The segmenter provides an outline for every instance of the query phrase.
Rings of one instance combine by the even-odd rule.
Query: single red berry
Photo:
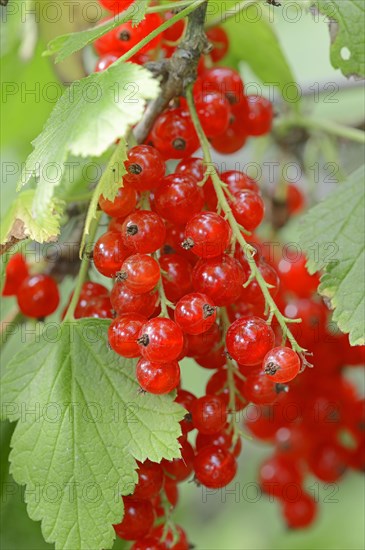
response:
[[[54,279],[47,275],[39,274],[37,275],[29,276],[23,280],[17,291],[17,300],[20,311],[27,317],[36,318],[42,318],[51,315],[58,307],[60,299],[58,287]]]
[[[139,210],[130,214],[124,221],[122,227],[122,237],[124,245],[129,249],[141,253],[148,254],[154,252],[163,246],[166,234],[165,226],[159,215],[154,212],[143,210]]]
[[[118,33],[119,27],[106,33],[102,36],[94,41],[94,47],[97,54],[102,57],[109,55],[114,55],[120,57],[124,53],[123,44],[119,38]],[[101,20],[100,23],[105,23],[111,19],[110,17],[106,17]]]
[[[161,524],[152,528],[151,535],[157,537],[160,541],[164,540],[161,543],[161,550],[189,550],[190,546],[185,531],[179,525],[175,525],[175,530],[168,528],[165,538],[163,538],[165,534],[165,524]],[[175,532],[178,539],[175,538]]]
[[[203,181],[206,171],[206,167],[202,159],[197,157],[190,157],[181,160],[175,169],[175,173],[179,173],[187,175],[193,177],[197,183]],[[205,183],[203,187],[203,191],[205,200],[208,210],[215,211],[218,203],[216,195],[212,181],[210,176]]]
[[[148,318],[153,314],[157,306],[159,298],[157,291],[153,291],[142,294],[136,294],[129,289],[124,283],[116,282],[112,290],[110,297],[111,303],[113,308],[118,315],[121,315],[125,313],[138,313],[143,315]]]
[[[175,303],[186,294],[192,291],[192,266],[184,257],[178,254],[167,254],[160,257],[159,261],[162,275],[163,286],[167,299],[174,303]]]
[[[134,542],[134,544],[132,545],[130,550],[163,550],[163,548],[160,542],[160,539],[150,535],[147,535],[147,536]]]
[[[262,319],[258,317],[248,317],[235,321],[228,329],[226,337],[226,343],[229,354],[239,363],[245,365],[257,365],[262,361],[268,351],[274,347],[275,341],[275,335],[271,327]]]
[[[312,495],[305,492],[301,491],[299,498],[295,500],[285,500],[283,504],[283,516],[288,527],[292,529],[305,528],[312,524],[315,519],[317,512],[317,504]]]
[[[114,526],[117,536],[125,540],[136,540],[145,536],[151,529],[154,522],[155,516],[152,504],[149,500],[140,500],[129,497],[123,497],[124,507],[124,514],[122,522]]]
[[[237,260],[227,255],[221,257],[199,260],[193,271],[193,286],[197,291],[208,295],[217,306],[225,306],[230,304],[236,300],[240,295],[242,290],[242,286],[244,282],[244,274],[241,266]]]
[[[263,405],[266,404],[271,404],[277,401],[279,397],[283,392],[287,392],[289,388],[286,385],[277,383],[269,379],[265,374],[252,372],[254,373],[247,375],[247,376],[244,388],[244,395],[247,401],[251,403]]]
[[[209,330],[210,327],[215,323],[216,317],[216,309],[214,304],[208,296],[198,293],[192,293],[186,295],[180,299],[176,306],[174,314],[175,321],[186,334],[201,334]]]
[[[336,483],[342,476],[346,470],[347,464],[344,449],[342,448],[336,443],[331,442],[327,443],[323,443],[318,445],[309,455],[308,464],[312,474],[322,481],[328,483]],[[327,418],[327,427],[331,422],[331,418]]]
[[[224,133],[228,129],[231,116],[231,110],[229,101],[224,95],[217,91],[213,90],[208,92],[202,92],[194,95],[194,100],[197,113],[204,132],[209,139],[214,138]]]
[[[215,323],[214,323],[209,330],[201,334],[193,335],[185,334],[185,339],[188,345],[187,354],[190,357],[195,357],[200,356],[206,354],[220,344],[222,337],[222,332],[220,327]]]
[[[206,487],[215,489],[225,487],[234,479],[237,470],[237,466],[235,458],[231,452],[225,448],[213,445],[204,447],[196,454],[194,461],[194,470],[197,481]]]
[[[266,493],[272,496],[283,499],[289,496],[293,490],[296,492],[301,489],[303,475],[298,464],[285,457],[278,455],[274,455],[264,461],[259,470],[259,480],[262,490]]]
[[[126,248],[121,235],[116,232],[108,231],[101,236],[97,241],[94,247],[93,254],[93,260],[95,268],[103,275],[110,278],[115,277],[126,257],[130,255],[130,250]]]
[[[115,14],[127,9],[133,2],[135,0],[99,0],[99,2],[103,8]]]
[[[161,180],[165,174],[165,163],[160,154],[155,148],[147,145],[139,145],[132,148],[128,153],[128,158],[125,165],[127,172],[123,179],[139,191],[145,191],[154,189],[161,184]]]
[[[24,280],[28,277],[29,273],[27,264],[22,254],[18,253],[10,258],[6,266],[5,277],[5,281],[2,293],[3,296],[13,296],[17,294],[19,288]]]
[[[95,72],[101,72],[105,70],[115,62],[119,57],[119,54],[109,53],[101,56],[98,60],[95,67]]]
[[[283,289],[292,292],[301,298],[310,298],[315,291],[316,291],[320,281],[320,278],[318,274],[310,275],[306,267],[307,258],[301,254],[300,257],[287,257],[280,260],[278,264],[278,271]]]
[[[220,26],[216,26],[208,30],[206,34],[207,34],[208,41],[212,43],[213,47],[209,54],[213,62],[216,63],[224,58],[229,48],[229,41],[228,36],[224,28]]]
[[[151,319],[144,324],[141,328],[138,339],[140,354],[143,358],[153,362],[164,363],[176,360],[182,352],[183,346],[183,334],[178,325],[169,319],[159,317]]]
[[[174,24],[163,32],[163,39],[168,42],[175,43],[179,41],[184,31],[185,27],[185,22],[182,18]],[[163,15],[166,21],[172,18],[175,12],[171,11],[168,11]]]
[[[109,296],[97,296],[89,299],[87,306],[82,310],[82,315],[77,315],[77,311],[75,310],[74,318],[88,317],[93,318],[97,318],[112,319],[114,316],[114,312],[112,308]]]
[[[265,208],[263,200],[260,195],[253,191],[249,190],[244,190],[237,193],[229,201],[234,216],[237,222],[243,226],[248,231],[254,231],[261,223],[264,217]]]
[[[228,247],[231,237],[231,230],[227,221],[223,218],[214,212],[200,212],[191,218],[188,222],[185,229],[185,239],[181,246],[186,249],[191,249],[198,256],[204,258],[211,258],[221,256]]]
[[[286,347],[280,346],[274,348],[267,353],[263,361],[263,369],[266,375],[273,381],[277,383],[284,383],[294,379],[300,371],[301,365],[298,354],[293,349]]]
[[[225,95],[231,104],[239,104],[244,96],[244,86],[239,73],[233,69],[226,67],[214,67],[214,68],[206,70],[198,80],[195,86],[196,91],[202,90],[204,92],[215,90]]]
[[[192,421],[195,428],[200,432],[204,434],[213,434],[222,430],[226,424],[227,420],[227,405],[225,399],[219,395],[209,394],[195,400],[192,405],[191,411],[192,415]]]
[[[164,394],[168,393],[176,388],[180,381],[180,369],[177,361],[172,361],[164,363],[160,363],[152,362],[146,359],[140,359],[136,367],[136,375],[139,385],[147,392],[154,394]]]
[[[205,354],[200,354],[194,357],[197,364],[204,368],[209,369],[219,369],[225,366],[226,362],[226,356],[224,351],[224,347],[219,345],[214,347]]]
[[[203,208],[204,202],[204,195],[202,190],[191,177],[179,174],[172,174],[163,178],[161,186],[155,191],[152,204],[157,213],[163,218],[175,224],[180,225],[186,224],[189,219]]]
[[[124,183],[123,187],[120,187],[114,201],[107,200],[101,195],[99,199],[99,204],[101,209],[107,214],[112,217],[121,218],[125,217],[129,214],[135,209],[137,202],[137,194],[134,188],[130,185]]]
[[[190,117],[184,116],[184,112],[179,109],[168,110],[159,116],[154,125],[151,135],[154,146],[161,152],[165,159],[179,159],[191,156],[199,148],[199,140]]]
[[[259,194],[260,192],[260,188],[257,182],[246,174],[235,170],[232,170],[224,172],[220,175],[221,182],[222,181],[228,185],[228,189],[232,195],[236,195],[236,194],[246,190],[250,190]]]
[[[135,254],[128,257],[123,263],[120,270],[117,274],[117,280],[125,283],[126,287],[136,294],[144,294],[149,292],[155,288],[160,278],[160,268],[158,262],[152,257],[146,254]]]
[[[170,461],[163,459],[161,464],[165,472],[177,482],[181,482],[189,477],[193,469],[194,451],[190,443],[186,440],[182,439],[181,442],[181,458],[177,458]]]
[[[287,195],[286,197],[288,210],[291,215],[296,214],[303,210],[305,206],[306,202],[305,198],[302,192],[296,185],[292,184],[287,184]]]
[[[247,123],[247,131],[250,136],[259,136],[267,134],[271,131],[273,118],[273,106],[269,100],[261,96],[249,95],[247,98],[249,107],[249,111]]]
[[[162,468],[160,464],[151,461],[147,459],[142,463],[137,461],[138,467],[138,482],[135,487],[133,494],[133,498],[138,499],[151,499],[159,493],[163,485],[164,476]]]
[[[233,435],[232,430],[230,432],[228,424],[223,430],[214,434],[204,434],[198,431],[196,439],[196,444],[195,444],[197,452],[203,448],[212,445],[225,448],[225,449],[230,450],[232,446],[233,439]],[[242,445],[239,438],[232,451],[233,455],[237,458],[240,454]]]
[[[219,153],[225,155],[230,155],[242,149],[246,142],[248,136],[247,134],[243,116],[235,113],[232,105],[231,107],[232,113],[229,125],[226,131],[222,134],[210,140],[212,147]]]
[[[109,344],[115,352],[124,357],[131,358],[135,358],[141,355],[138,343],[137,341],[141,327],[145,324],[146,318],[139,314],[133,313],[129,313],[120,316],[113,321],[109,327],[108,334]]]

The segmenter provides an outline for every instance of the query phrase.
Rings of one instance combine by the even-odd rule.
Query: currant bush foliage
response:
[[[361,345],[365,343],[365,322],[364,318],[365,300],[364,292],[365,282],[364,268],[365,260],[365,228],[363,219],[365,206],[364,182],[365,172],[365,167],[363,166],[355,172],[325,200],[310,210],[303,220],[304,228],[302,235],[302,242],[308,253],[308,269],[312,274],[316,271],[323,270],[319,292],[330,300],[331,305],[334,310],[333,319],[342,331],[350,334],[350,344],[355,345]]]
[[[363,25],[365,14],[365,5],[363,0],[313,0],[312,7],[329,18],[331,24],[331,42],[332,40],[330,55],[332,64],[336,69],[340,69],[345,76],[365,77],[365,45]],[[334,30],[334,22],[338,24]]]
[[[25,496],[30,517],[34,520],[42,520],[42,530],[46,541],[55,543],[55,548],[70,549],[111,548],[115,535],[112,524],[120,521],[123,513],[122,495],[131,493],[137,480],[136,461],[152,460],[158,462],[180,456],[178,438],[181,433],[179,423],[185,411],[173,401],[173,396],[156,396],[139,393],[134,371],[134,361],[123,359],[107,349],[106,333],[109,322],[89,319],[71,323],[66,322],[51,334],[46,330],[37,340],[24,346],[4,370],[1,382],[2,416],[18,422],[12,439],[11,464],[10,470],[16,482],[27,485]]]

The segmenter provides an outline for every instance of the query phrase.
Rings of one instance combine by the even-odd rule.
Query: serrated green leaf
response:
[[[365,77],[365,32],[364,28],[365,8],[365,4],[363,0],[314,0],[311,4],[313,8],[328,17],[330,26],[331,42],[330,58],[332,64],[335,69],[340,69],[345,76]]]
[[[42,218],[45,212],[49,211],[54,191],[61,181],[64,173],[66,160],[69,154],[84,157],[93,155],[98,156],[108,149],[117,139],[126,135],[130,126],[136,124],[143,114],[147,99],[152,99],[157,96],[159,88],[158,83],[147,70],[137,64],[120,62],[113,65],[107,70],[73,83],[64,93],[53,110],[42,132],[33,143],[34,149],[28,158],[22,171],[19,186],[25,185],[34,174],[37,178],[37,185],[33,207],[34,215]]]
[[[128,9],[118,14],[114,17],[91,28],[84,31],[59,36],[49,42],[47,49],[43,55],[52,55],[58,53],[54,61],[60,62],[73,53],[81,49],[94,41],[124,22],[132,20],[135,26],[143,20],[148,4],[148,0],[138,0],[132,4]]]
[[[88,211],[85,223],[84,231],[80,247],[80,255],[82,258],[82,253],[84,249],[86,237],[89,233],[91,223],[95,217],[98,206],[98,202],[101,194],[106,199],[113,201],[117,194],[118,190],[121,187],[123,175],[127,172],[124,164],[127,159],[127,146],[126,142],[122,137],[107,167],[99,181],[89,205]]]
[[[107,329],[109,321],[84,319],[47,329],[47,325],[35,341],[26,344],[4,370],[1,381],[2,415],[12,421],[18,420],[12,439],[10,472],[18,483],[27,485],[25,496],[29,515],[34,520],[42,520],[42,530],[46,541],[55,543],[56,550],[110,549],[115,535],[112,524],[121,521],[123,509],[120,495],[132,492],[137,478],[135,461],[170,459],[180,456],[178,438],[181,432],[179,423],[185,411],[173,401],[173,395],[157,396],[140,393],[134,371],[135,361],[121,358],[107,347]]]
[[[34,204],[35,194],[35,190],[27,190],[17,195],[15,200],[2,220],[0,227],[0,244],[4,244],[12,241],[12,239],[22,240],[28,238],[40,243],[53,241],[57,238],[60,228],[60,220],[63,209],[63,203],[58,199],[52,199],[43,212],[41,217],[35,215]]]
[[[228,60],[229,63],[237,67],[241,61],[246,61],[262,82],[275,86],[282,92],[284,99],[290,94],[290,97],[295,97],[295,92],[292,88],[296,86],[296,80],[289,65],[278,38],[275,33],[273,27],[266,18],[262,11],[259,20],[257,20],[257,10],[255,6],[248,6],[246,9],[246,16],[238,19],[233,18],[227,21],[224,26],[229,35],[229,40],[230,46]]]
[[[365,276],[364,272],[365,258],[365,226],[364,222],[365,200],[364,186],[365,176],[365,167],[363,166],[351,175],[346,182],[342,184],[325,200],[310,210],[303,220],[304,228],[301,233],[301,241],[308,254],[308,267],[310,274],[320,270],[324,270],[319,288],[320,294],[328,298],[334,311],[333,319],[344,333],[349,333],[351,345],[361,345],[365,343]]]

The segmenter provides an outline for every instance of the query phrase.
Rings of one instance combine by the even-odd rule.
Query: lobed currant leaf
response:
[[[326,0],[312,0],[311,5],[312,9],[327,16],[331,39],[330,59],[332,64],[335,69],[340,69],[343,74],[347,77],[365,77],[365,39],[363,26],[363,22],[365,15],[365,6],[363,0]]]
[[[10,459],[12,476],[20,484],[26,484],[25,498],[29,515],[33,520],[42,521],[42,530],[46,541],[55,543],[55,549],[111,549],[115,535],[112,524],[121,521],[123,507],[121,496],[131,493],[137,480],[136,461],[171,459],[180,456],[178,438],[181,432],[179,423],[186,411],[173,401],[173,395],[157,396],[140,393],[134,371],[134,361],[123,359],[107,348],[107,321],[84,319],[76,322],[66,322],[57,327],[47,328],[32,341],[25,344],[22,349],[5,367],[1,380],[2,416],[18,421],[12,438]]]
[[[50,209],[55,189],[61,182],[65,169],[65,163],[70,153],[81,157],[102,155],[118,138],[125,136],[131,126],[139,121],[143,114],[147,99],[152,99],[158,95],[159,85],[149,72],[139,65],[129,63],[119,64],[99,73],[95,73],[86,78],[75,82],[65,91],[52,112],[42,132],[33,143],[34,147],[24,166],[18,187],[25,185],[34,175],[37,182],[32,208],[34,216],[42,219]]]
[[[43,210],[41,216],[36,217],[34,214],[34,204],[35,190],[27,190],[17,195],[6,214],[1,221],[0,232],[0,244],[10,243],[13,239],[22,240],[29,238],[39,243],[55,241],[59,233],[60,221],[63,209],[63,204],[61,200],[55,198],[51,199],[47,209]]]
[[[343,332],[349,333],[351,345],[361,345],[365,343],[365,298],[363,290],[365,285],[365,277],[363,269],[365,261],[365,230],[363,219],[365,204],[364,184],[365,165],[356,171],[327,198],[308,212],[303,221],[303,229],[301,233],[301,241],[308,254],[309,259],[307,264],[310,274],[323,269],[319,290],[320,294],[328,298],[334,311],[333,318]]]
[[[47,50],[42,54],[47,56],[57,53],[55,60],[57,63],[62,61],[75,52],[83,48],[119,25],[131,20],[135,26],[142,21],[145,15],[148,4],[148,0],[139,0],[134,2],[125,10],[108,20],[93,27],[80,32],[71,33],[59,36],[55,38],[48,43]]]

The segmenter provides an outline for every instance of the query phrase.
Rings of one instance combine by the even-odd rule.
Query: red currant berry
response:
[[[182,352],[184,340],[182,332],[178,325],[169,319],[160,318],[154,318],[146,322],[141,328],[139,335],[138,342],[140,353],[143,358],[152,362],[165,363],[176,360]]]
[[[226,131],[221,135],[211,139],[211,145],[219,153],[226,155],[232,154],[240,150],[246,142],[248,136],[247,135],[244,116],[240,113],[236,113],[234,106],[231,106],[232,113],[229,125]]]
[[[271,327],[265,321],[258,317],[248,317],[235,321],[228,329],[226,337],[226,342],[228,353],[239,363],[247,366],[260,364],[268,351],[274,347],[275,341],[275,335]]]
[[[192,291],[192,268],[190,263],[185,258],[178,254],[167,254],[160,257],[159,261],[162,275],[163,286],[167,299],[174,303],[175,303],[186,294]]]
[[[241,78],[238,72],[228,67],[216,67],[211,69],[206,70],[195,86],[196,90],[202,90],[203,92],[215,90],[225,95],[231,104],[239,104],[244,96],[244,86]]]
[[[274,455],[266,460],[261,466],[259,472],[259,480],[262,490],[269,495],[279,498],[284,498],[290,494],[290,490],[297,489],[301,487],[303,476],[297,464],[289,459],[279,455]]]
[[[248,231],[254,231],[260,224],[263,220],[265,209],[263,200],[260,195],[253,191],[249,190],[245,190],[235,194],[229,202],[232,209],[232,212],[237,222],[243,226]]]
[[[203,181],[205,175],[206,169],[202,159],[197,157],[190,157],[184,159],[180,161],[175,170],[175,173],[179,173],[187,175],[193,177],[197,183]],[[210,176],[205,183],[203,187],[203,191],[206,204],[209,210],[215,211],[217,208],[217,199],[213,184]]]
[[[126,313],[139,313],[148,318],[153,314],[157,306],[159,298],[157,290],[143,294],[136,294],[126,287],[124,283],[116,282],[112,290],[110,297],[112,306],[116,313],[119,315]]]
[[[155,213],[150,211],[140,210],[132,213],[124,220],[122,227],[122,238],[124,243],[127,248],[136,252],[147,254],[154,252],[163,246],[166,234],[165,226],[161,218]]]
[[[200,432],[197,433],[196,442],[196,448],[197,452],[203,448],[212,445],[225,448],[225,449],[230,450],[232,446],[233,438],[232,432],[229,432],[229,428],[227,425],[225,429],[214,434],[204,434]],[[233,451],[233,455],[237,458],[240,454],[242,445],[240,439],[238,439],[234,447]]]
[[[159,539],[150,535],[149,535],[139,540],[138,540],[132,545],[130,550],[163,550],[163,548],[161,544]]]
[[[162,468],[160,464],[151,461],[147,459],[144,463],[138,462],[138,482],[133,493],[133,498],[140,499],[151,499],[159,493],[163,485],[164,476]]]
[[[194,470],[197,481],[206,487],[214,489],[226,487],[234,478],[237,470],[237,466],[235,458],[231,452],[225,448],[213,445],[204,447],[196,454],[194,461]]]
[[[215,322],[209,330],[201,334],[197,335],[192,335],[186,334],[185,338],[188,344],[188,351],[187,355],[191,357],[201,356],[208,353],[211,350],[220,344],[222,336],[222,333],[220,328]]]
[[[288,388],[286,385],[273,382],[265,374],[259,373],[252,373],[247,376],[244,388],[244,395],[247,401],[256,404],[264,405],[265,404],[271,404],[276,402],[282,392],[287,392]]]
[[[189,550],[190,546],[185,532],[179,525],[175,525],[177,540],[175,538],[175,533],[170,527],[167,531],[167,533],[165,536],[165,527],[162,523],[151,530],[151,535],[157,537],[160,541],[163,539],[161,550]]]
[[[109,53],[108,53],[99,58],[95,67],[95,72],[101,72],[105,70],[115,62],[119,57],[117,54]]]
[[[327,483],[335,483],[339,480],[346,470],[345,454],[343,449],[335,443],[324,443],[319,445],[309,454],[308,464],[311,471],[318,479]],[[327,424],[333,419],[327,418]],[[329,406],[333,408],[333,404]]]
[[[222,181],[228,185],[228,189],[233,196],[242,191],[250,190],[258,194],[260,193],[260,189],[258,183],[253,179],[243,172],[233,170],[224,172],[220,176],[221,181]]]
[[[165,394],[170,392],[178,386],[180,381],[180,369],[177,361],[171,361],[167,363],[160,363],[152,362],[146,359],[140,359],[136,368],[136,377],[141,388],[147,392],[154,394]]]
[[[134,0],[99,0],[99,2],[103,8],[115,14],[125,10],[132,4]]]
[[[153,201],[153,206],[157,213],[163,218],[175,224],[180,225],[186,224],[189,219],[203,208],[204,202],[204,195],[202,190],[191,177],[184,175],[176,174],[172,174],[163,178],[161,186],[155,191]]]
[[[191,445],[188,441],[183,439],[181,442],[181,458],[177,458],[172,460],[173,461],[162,460],[161,464],[165,472],[171,477],[175,479],[175,481],[179,482],[183,481],[189,477],[193,469],[194,451]]]
[[[22,283],[29,275],[27,264],[22,254],[18,253],[10,258],[6,266],[5,277],[5,281],[2,293],[3,296],[13,296],[17,294],[18,290]]]
[[[228,374],[226,369],[221,369],[213,374],[209,380],[206,386],[206,394],[216,394],[222,396],[228,406],[230,398],[228,383]],[[247,404],[246,400],[244,396],[245,392],[245,382],[239,377],[235,375],[234,379],[236,391],[235,402],[235,410],[238,411],[243,410]]]
[[[183,33],[185,28],[185,24],[184,20],[179,20],[174,24],[163,32],[163,39],[168,42],[175,43],[179,41]],[[166,21],[172,18],[174,14],[171,10],[167,12],[165,12],[164,17]]]
[[[259,136],[267,134],[271,131],[273,118],[273,108],[271,102],[262,96],[251,95],[247,97],[249,107],[249,111],[247,123],[247,130],[250,136]]]
[[[126,216],[132,212],[135,208],[137,203],[137,194],[134,188],[128,184],[124,184],[124,186],[119,189],[116,198],[112,201],[105,199],[102,194],[99,199],[99,204],[101,209],[107,214],[112,217],[118,217],[122,218]]]
[[[307,270],[306,265],[307,258],[302,255],[298,258],[286,258],[281,259],[278,265],[278,271],[283,289],[292,292],[301,298],[310,298],[315,291],[316,291],[320,281],[320,278],[318,274],[310,275]]]
[[[222,430],[226,424],[227,420],[227,406],[225,400],[221,395],[206,395],[197,399],[193,402],[191,410],[192,416],[192,421],[195,428],[200,432],[204,434],[213,434]]]
[[[228,51],[229,45],[229,41],[228,36],[225,30],[221,26],[217,26],[208,30],[206,34],[209,41],[212,43],[213,47],[209,54],[213,62],[216,63],[221,60],[225,56]]]
[[[117,536],[125,540],[135,540],[144,537],[151,529],[153,525],[155,517],[153,507],[149,500],[138,500],[131,497],[123,497],[124,507],[124,514],[122,522],[114,526]]]
[[[128,257],[123,263],[120,270],[117,274],[117,281],[124,282],[126,287],[136,294],[144,294],[149,292],[155,288],[160,278],[160,268],[158,262],[152,257],[146,254],[135,254]]]
[[[211,258],[222,255],[229,245],[231,237],[231,230],[229,225],[225,219],[213,212],[202,212],[192,217],[188,222],[185,229],[185,239],[182,245],[184,249],[191,249],[198,256],[204,258]]]
[[[78,316],[81,317],[100,318],[107,319],[112,319],[114,316],[114,312],[112,308],[109,296],[98,296],[89,299],[87,306],[82,310],[82,314]],[[75,309],[75,318],[79,318],[78,317]]]
[[[261,289],[256,279],[254,279],[249,285],[243,288],[240,299],[245,303],[254,306],[256,305],[258,310],[264,311],[265,307],[265,299]],[[269,264],[262,260],[260,260],[257,266],[266,283],[270,285],[269,291],[272,297],[276,296],[279,290],[280,280],[276,270]],[[245,257],[242,253],[242,249],[240,246],[240,251],[235,256],[240,262],[245,273],[246,281],[248,281],[251,271],[250,265]]]
[[[303,210],[305,206],[306,201],[304,196],[301,190],[296,186],[292,184],[287,184],[287,195],[286,197],[288,210],[291,215],[296,214]]]
[[[18,289],[17,296],[17,300],[20,311],[27,317],[36,318],[42,318],[51,315],[58,307],[60,299],[58,287],[53,278],[47,275],[40,274],[26,277]]]
[[[209,297],[203,294],[195,293],[185,295],[182,299],[180,299],[175,308],[175,321],[186,334],[201,334],[207,331],[215,323],[216,317],[216,309],[213,303]]]
[[[159,116],[154,125],[151,136],[154,145],[166,159],[179,159],[191,156],[199,148],[199,140],[190,117],[184,116],[184,113],[179,109],[168,110]]]
[[[190,392],[185,390],[179,389],[175,398],[175,402],[179,403],[182,407],[188,411],[187,415],[180,423],[182,429],[182,433],[185,434],[189,432],[194,429],[191,419],[191,408],[193,403],[197,398]]]
[[[267,353],[263,361],[263,369],[266,375],[273,381],[277,383],[283,383],[288,382],[296,377],[300,370],[301,366],[300,360],[298,354],[290,348],[279,346],[274,348]]]
[[[142,191],[151,190],[157,187],[161,182],[161,180],[165,174],[165,164],[159,152],[153,147],[146,145],[139,145],[132,148],[128,153],[128,159],[125,163],[125,168],[127,169],[127,173],[123,179],[137,190]]]
[[[194,358],[197,364],[204,368],[209,369],[219,369],[225,366],[226,362],[226,357],[224,351],[224,346],[216,346],[205,354],[195,356]]]
[[[212,90],[213,91],[200,93],[194,96],[194,100],[197,113],[204,132],[209,139],[214,138],[226,132],[229,126],[231,114],[230,104],[224,95],[216,91]]]
[[[302,491],[299,498],[293,501],[289,500],[284,501],[283,506],[283,515],[288,527],[292,529],[305,528],[312,524],[317,514],[317,505],[312,495]]]
[[[130,252],[126,247],[122,239],[122,236],[116,232],[108,231],[99,238],[94,247],[93,254],[94,267],[103,275],[110,278],[115,277],[126,257],[129,256]]]
[[[134,313],[128,313],[116,318],[109,327],[108,334],[109,344],[115,352],[124,357],[131,358],[135,358],[141,355],[137,341],[139,333],[146,320],[144,316]]]
[[[242,286],[244,282],[244,274],[241,265],[233,258],[227,255],[221,257],[199,260],[193,271],[193,286],[198,291],[208,295],[218,307],[228,305],[235,301],[240,295],[242,290]]]

